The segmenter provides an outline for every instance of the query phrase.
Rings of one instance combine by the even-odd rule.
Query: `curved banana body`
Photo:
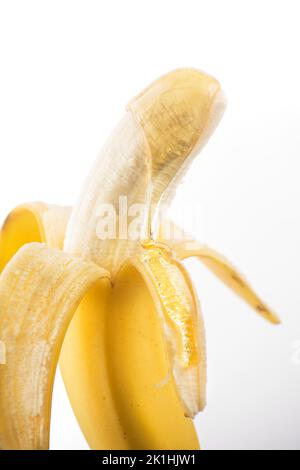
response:
[[[62,374],[73,409],[91,449],[199,449],[199,443],[192,418],[205,407],[206,400],[206,359],[204,326],[199,304],[190,279],[180,260],[190,256],[197,256],[215,274],[268,320],[274,323],[279,321],[229,262],[212,250],[196,244],[192,250],[187,250],[182,242],[166,240],[161,236],[158,216],[164,204],[169,204],[179,181],[220,120],[225,104],[220,85],[214,78],[193,69],[182,69],[170,73],[152,84],[129,104],[127,113],[104,147],[85,184],[78,202],[73,209],[36,203],[20,206],[8,216],[0,233],[0,369],[0,447],[4,449],[43,449],[48,447],[52,388],[56,365],[59,355]],[[132,216],[139,212],[139,220],[134,227],[134,236],[121,236],[122,221],[115,208],[124,196]],[[115,233],[103,233],[103,210],[111,211],[116,223]]]

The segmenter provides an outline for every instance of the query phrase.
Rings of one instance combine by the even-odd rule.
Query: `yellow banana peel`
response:
[[[279,319],[259,298],[245,280],[228,261],[213,250],[196,242],[189,249],[184,240],[165,239],[158,221],[163,204],[169,204],[182,177],[219,122],[225,107],[225,102],[219,83],[208,75],[193,69],[181,69],[170,73],[155,82],[129,104],[125,115],[103,148],[85,183],[78,201],[72,209],[38,203],[30,203],[18,207],[9,214],[0,233],[0,408],[0,449],[48,449],[52,390],[58,358],[69,398],[84,435],[92,449],[199,449],[199,443],[193,420],[206,404],[206,356],[204,324],[198,300],[190,278],[181,261],[190,256],[196,256],[220,279],[268,321],[278,323]],[[124,219],[114,210],[124,196],[131,217],[139,213],[139,223],[124,228]],[[113,230],[104,231],[103,212],[110,211],[116,226]]]

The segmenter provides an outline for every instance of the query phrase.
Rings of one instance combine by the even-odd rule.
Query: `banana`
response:
[[[126,113],[103,148],[88,177],[73,209],[34,203],[17,207],[7,218],[0,234],[0,348],[2,359],[0,382],[0,447],[4,449],[43,449],[48,448],[52,386],[56,364],[59,354],[61,371],[74,412],[91,449],[199,449],[199,443],[192,418],[206,406],[206,356],[204,324],[198,299],[189,276],[181,261],[189,256],[196,256],[225,283],[269,321],[276,323],[280,320],[260,299],[230,263],[212,250],[194,242],[193,249],[187,249],[182,240],[167,240],[161,235],[160,216],[174,196],[177,185],[219,122],[225,109],[225,99],[219,83],[207,74],[193,69],[180,69],[166,75],[155,82],[129,103]],[[128,226],[120,212],[124,200],[130,217],[139,216]]]

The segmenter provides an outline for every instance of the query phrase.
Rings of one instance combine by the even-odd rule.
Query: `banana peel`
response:
[[[47,449],[49,445],[49,434],[52,390],[56,366],[64,336],[71,318],[87,292],[97,280],[105,279],[109,281],[109,274],[92,263],[86,263],[39,243],[30,243],[23,246],[2,271],[0,285],[0,328],[2,341],[6,346],[6,364],[2,367],[0,377],[0,449]]]

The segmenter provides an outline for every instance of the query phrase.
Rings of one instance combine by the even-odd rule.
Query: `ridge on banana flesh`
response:
[[[0,422],[0,445],[4,448],[46,448],[48,440],[51,393],[56,362],[60,350],[60,366],[72,407],[90,447],[94,449],[198,449],[199,445],[192,418],[205,406],[206,366],[204,326],[198,301],[189,277],[180,260],[189,256],[181,244],[160,239],[158,218],[164,204],[169,204],[179,181],[220,120],[226,105],[219,82],[208,75],[193,69],[180,69],[166,75],[152,84],[128,105],[127,112],[107,142],[86,181],[77,204],[71,209],[38,203],[23,205],[9,215],[0,234],[0,292],[12,311],[9,319],[0,311],[0,319],[11,328],[14,317],[24,319],[25,337],[32,338],[36,328],[32,321],[42,313],[38,301],[40,296],[43,304],[43,295],[27,296],[20,302],[20,312],[14,309],[15,289],[25,290],[21,276],[10,283],[6,276],[22,257],[32,242],[46,243],[54,253],[53,260],[70,259],[62,276],[67,278],[69,264],[78,263],[78,269],[96,270],[105,280],[89,285],[77,301],[78,307],[71,321],[74,310],[64,308],[61,301],[53,315],[52,304],[44,310],[44,316],[57,322],[57,337],[50,340],[44,331],[45,346],[52,347],[53,361],[50,366],[32,360],[37,390],[43,390],[46,376],[48,381],[43,420],[36,414],[36,398],[21,383],[17,406],[13,409],[7,392],[10,386],[1,381],[0,407],[13,415],[12,425],[8,423],[8,413]],[[197,256],[224,282],[268,320],[276,324],[277,319],[230,264],[215,253],[198,245],[192,254]],[[128,207],[142,207],[135,237],[128,240],[119,235],[121,220],[116,215],[117,229],[116,236],[103,237],[99,227],[103,208],[116,207],[121,196],[126,196]],[[9,351],[3,365],[6,375],[23,367],[22,357],[16,352],[12,355],[9,341],[20,341],[18,334],[3,341]],[[47,254],[40,284],[46,289],[56,271]],[[31,424],[31,437],[26,438],[23,431],[26,418]],[[22,265],[19,273],[36,267],[34,255],[27,268]],[[29,357],[32,346],[24,342],[25,357]],[[70,321],[62,348],[61,342]],[[110,272],[112,284],[106,279]],[[64,261],[57,261],[58,269]],[[16,415],[15,409],[24,410]]]

